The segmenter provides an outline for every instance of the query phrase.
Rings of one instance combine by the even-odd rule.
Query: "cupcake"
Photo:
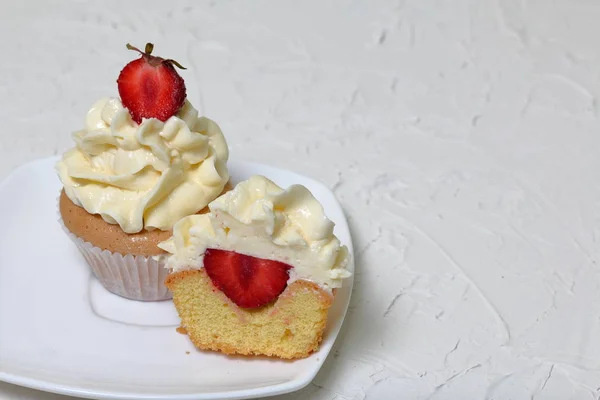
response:
[[[304,186],[294,185],[284,190],[265,177],[253,176],[209,204],[210,213],[185,217],[175,225],[172,237],[158,246],[171,254],[167,263],[171,271],[165,283],[172,290],[174,303],[181,320],[181,326],[198,349],[219,351],[228,354],[263,355],[289,359],[305,357],[317,350],[322,338],[335,291],[351,273],[346,269],[349,259],[348,250],[333,233],[334,224],[326,217],[322,206]]]
[[[75,146],[66,152],[57,164],[57,171],[64,188],[59,197],[59,212],[64,228],[91,267],[94,274],[107,290],[130,299],[149,301],[170,299],[171,294],[164,285],[166,254],[157,244],[169,238],[174,224],[185,216],[208,211],[206,205],[227,190],[229,176],[227,168],[228,149],[224,136],[216,123],[207,118],[198,116],[198,111],[187,101],[185,85],[174,66],[182,67],[174,61],[152,56],[152,45],[148,44],[144,52],[132,47],[127,47],[141,53],[141,57],[127,64],[121,72],[117,81],[120,98],[103,98],[92,106],[85,119],[85,128],[73,134]]]

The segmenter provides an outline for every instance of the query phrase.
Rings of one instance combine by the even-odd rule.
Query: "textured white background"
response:
[[[116,94],[115,78],[130,56],[123,47],[127,41],[140,45],[153,40],[158,53],[178,60],[190,69],[183,73],[191,102],[220,124],[231,146],[231,157],[267,163],[315,177],[333,188],[350,218],[357,254],[355,290],[347,319],[334,351],[312,385],[283,399],[598,399],[600,395],[600,225],[600,41],[600,3],[596,1],[486,1],[381,0],[377,1],[226,1],[150,2],[134,1],[2,1],[0,13],[0,179],[21,163],[61,152],[71,145],[70,133],[82,126],[85,113],[97,98]],[[0,383],[0,399],[63,399]]]

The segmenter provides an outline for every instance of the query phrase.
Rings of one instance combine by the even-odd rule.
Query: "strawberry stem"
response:
[[[152,43],[147,43],[145,47],[145,52],[148,56],[149,55],[152,53],[154,46]]]
[[[143,52],[137,48],[128,43],[126,45],[126,49],[133,50],[139,52],[143,56],[145,56],[148,61],[153,65],[157,65],[164,62],[174,65],[180,69],[187,69],[178,62],[172,59],[165,59],[156,56],[152,56],[151,54],[155,46],[149,42],[145,45],[145,51]]]
[[[166,61],[171,63],[180,69],[186,70],[186,68],[181,65],[181,64],[176,61],[172,59],[170,59],[166,60]]]
[[[126,45],[127,49],[136,51],[140,53],[141,54],[143,54],[143,52],[136,47],[132,46],[131,44],[127,43]]]

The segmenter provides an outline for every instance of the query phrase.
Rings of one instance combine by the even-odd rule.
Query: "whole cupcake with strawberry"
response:
[[[126,64],[117,80],[120,98],[103,98],[96,102],[87,113],[84,129],[73,133],[75,147],[67,151],[57,165],[57,170],[64,187],[59,199],[59,209],[62,223],[101,283],[111,292],[130,299],[151,301],[168,299],[172,296],[163,283],[168,272],[165,267],[165,252],[156,245],[169,238],[174,224],[185,216],[206,212],[206,205],[229,188],[229,176],[227,168],[228,148],[224,137],[218,125],[207,117],[198,117],[198,111],[187,101],[185,83],[175,68],[184,69],[177,61],[152,55],[153,45],[148,43],[143,52],[128,44],[127,48],[140,53],[140,57]]]

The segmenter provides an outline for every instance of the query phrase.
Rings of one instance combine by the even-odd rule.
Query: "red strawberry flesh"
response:
[[[147,45],[146,52],[142,52],[130,46],[127,47],[142,53],[141,57],[128,63],[121,72],[117,81],[119,93],[124,107],[128,109],[134,121],[140,124],[144,118],[156,118],[164,122],[179,111],[185,102],[186,94],[185,83],[173,66],[179,64],[172,60],[167,60],[150,54],[153,47]]]
[[[289,276],[290,265],[281,262],[253,257],[230,251],[214,249],[207,249],[204,258],[204,266],[208,275],[215,286],[237,305],[243,308],[255,308],[263,306],[275,300],[283,291],[286,287]]]

